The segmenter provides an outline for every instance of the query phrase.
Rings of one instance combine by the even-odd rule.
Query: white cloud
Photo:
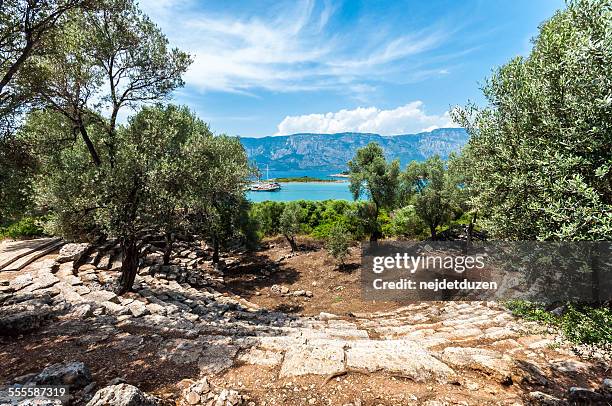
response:
[[[458,127],[451,120],[448,112],[438,115],[427,115],[422,101],[414,101],[391,110],[383,110],[376,107],[360,107],[350,110],[345,109],[335,112],[285,117],[277,126],[278,130],[275,135],[283,135],[299,133],[328,133],[351,132],[367,132],[385,135],[406,134],[432,130],[437,128]]]
[[[162,0],[142,0],[141,6],[165,32],[173,44],[191,53],[195,61],[185,76],[186,83],[203,90],[249,93],[254,89],[263,89],[280,92],[328,89],[349,89],[351,85],[363,86],[366,82],[374,80],[390,80],[395,75],[403,78],[418,77],[420,72],[426,68],[415,60],[425,52],[437,49],[447,38],[450,33],[446,30],[431,28],[399,36],[383,32],[359,31],[359,26],[340,31],[329,29],[335,10],[330,1],[322,4],[311,1],[288,3],[292,7],[282,7],[254,16],[242,17],[235,14],[212,13],[202,9],[202,4],[194,1]],[[411,63],[404,63],[410,58]]]

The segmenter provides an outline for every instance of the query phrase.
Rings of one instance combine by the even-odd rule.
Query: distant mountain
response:
[[[262,170],[267,164],[271,170],[284,171],[305,170],[340,171],[347,169],[347,162],[354,157],[356,150],[374,141],[380,144],[384,149],[387,159],[399,159],[402,169],[412,160],[422,161],[429,157],[437,154],[446,159],[450,152],[457,151],[468,141],[468,133],[462,128],[444,128],[422,133],[389,136],[367,133],[310,134],[306,133],[295,134],[286,136],[271,136],[260,138],[240,138],[250,159],[255,162]]]

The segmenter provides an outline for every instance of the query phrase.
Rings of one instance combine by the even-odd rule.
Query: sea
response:
[[[340,180],[340,182],[297,182],[281,183],[281,190],[273,192],[257,191],[258,192],[247,191],[247,197],[251,202],[276,201],[313,200],[318,201],[331,199],[352,201],[353,197],[349,189],[349,182],[342,178],[332,177],[333,172],[327,171],[306,170],[302,171],[277,171],[269,170],[269,176],[271,179],[289,177],[302,177],[307,176],[321,179]],[[266,176],[264,171],[264,177]]]

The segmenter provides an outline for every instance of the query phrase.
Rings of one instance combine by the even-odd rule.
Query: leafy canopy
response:
[[[498,238],[530,240],[609,240],[612,236],[612,10],[608,0],[576,0],[568,3],[567,9],[558,12],[541,26],[529,56],[515,58],[497,70],[482,88],[489,105],[480,108],[472,104],[454,111],[454,119],[468,130],[471,137],[462,157],[468,181],[466,187],[472,191],[471,207],[484,215],[483,226]]]

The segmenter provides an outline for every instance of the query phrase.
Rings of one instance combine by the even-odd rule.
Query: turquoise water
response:
[[[349,182],[335,182],[331,183],[315,182],[293,182],[289,183],[281,183],[282,187],[280,191],[272,192],[264,192],[260,191],[256,192],[251,191],[247,192],[247,198],[253,202],[260,202],[268,200],[273,201],[315,200],[339,199],[352,201],[353,199],[348,187]]]

